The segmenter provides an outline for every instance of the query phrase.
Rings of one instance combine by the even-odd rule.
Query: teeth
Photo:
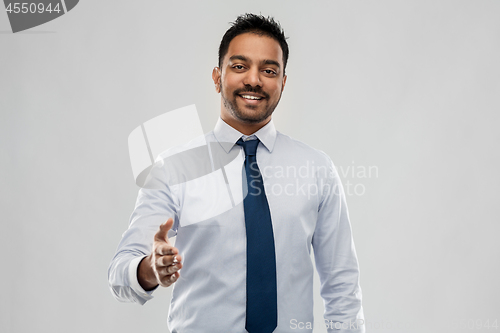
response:
[[[246,99],[259,100],[262,98],[260,97],[248,95],[242,95],[240,96]]]

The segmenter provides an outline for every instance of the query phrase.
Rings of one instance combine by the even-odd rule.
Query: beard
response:
[[[230,96],[226,96],[224,91],[222,81],[221,83],[221,94],[223,101],[224,107],[230,112],[232,116],[245,123],[250,124],[256,124],[262,122],[272,115],[281,97],[281,93],[275,104],[269,104],[269,95],[259,87],[254,88],[249,86],[241,89],[236,89]],[[263,105],[256,106],[250,105],[246,105],[247,108],[255,110],[255,112],[244,110],[238,107],[237,102],[238,95],[245,92],[252,92],[264,96]],[[263,108],[262,111],[258,109]]]

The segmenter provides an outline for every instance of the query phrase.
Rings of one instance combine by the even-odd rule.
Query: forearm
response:
[[[364,332],[364,317],[362,305],[362,294],[359,281],[359,270],[355,252],[343,251],[342,256],[336,256],[334,260],[327,260],[315,251],[316,265],[320,278],[321,283],[320,292],[324,301],[325,309],[324,316],[329,332],[343,332],[344,330],[351,333],[358,332]]]
[[[364,317],[362,305],[362,297],[360,285],[360,278],[358,262],[350,229],[347,218],[337,225],[335,232],[329,233],[325,227],[321,236],[317,235],[315,242],[315,253],[316,267],[320,277],[321,285],[320,290],[325,306],[324,318],[329,323],[328,328],[328,332],[364,332]]]
[[[321,280],[321,294],[325,304],[325,316],[328,332],[365,332],[361,290],[359,282],[359,269],[344,192],[338,175],[333,168],[332,176],[328,180],[331,187],[337,191],[325,191],[322,203],[318,212],[318,218],[313,240],[313,245],[317,270]]]
[[[158,285],[153,277],[154,273],[150,269],[151,260],[145,259],[151,254],[153,246],[153,240],[159,226],[169,218],[177,215],[177,202],[164,178],[162,169],[160,164],[156,164],[151,171],[151,177],[158,182],[158,186],[151,188],[142,188],[139,192],[135,208],[132,214],[128,230],[123,234],[115,256],[112,260],[108,271],[109,285],[115,298],[123,302],[136,302],[142,304],[152,298],[151,291]],[[175,230],[171,230],[171,234],[175,235]]]

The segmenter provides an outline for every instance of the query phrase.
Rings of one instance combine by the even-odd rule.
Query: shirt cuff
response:
[[[147,301],[153,298],[152,294],[156,289],[157,287],[154,289],[150,291],[145,291],[141,286],[138,281],[137,274],[137,270],[140,263],[146,256],[142,256],[144,257],[139,257],[135,258],[130,262],[128,271],[130,287],[132,288],[134,292],[146,301]]]

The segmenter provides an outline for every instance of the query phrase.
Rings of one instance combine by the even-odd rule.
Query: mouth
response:
[[[259,104],[261,101],[265,99],[265,97],[254,93],[250,93],[246,92],[244,93],[240,93],[236,95],[241,98],[247,103],[253,105]]]
[[[264,99],[264,97],[257,95],[243,93],[241,94],[237,94],[241,97],[245,99],[252,100],[260,100]]]

